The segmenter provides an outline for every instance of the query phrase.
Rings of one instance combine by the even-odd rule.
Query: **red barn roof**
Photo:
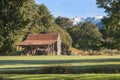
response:
[[[43,45],[52,44],[56,42],[58,38],[58,34],[29,34],[26,39],[26,40],[19,44],[19,45],[23,46],[22,45],[24,46],[25,45]]]

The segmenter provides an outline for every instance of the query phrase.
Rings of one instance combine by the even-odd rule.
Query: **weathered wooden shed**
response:
[[[26,39],[26,40],[17,45],[19,51],[20,50],[21,50],[21,54],[24,55],[32,55],[39,54],[39,52],[42,52],[42,54],[52,54],[61,55],[61,39],[59,34],[29,34]]]

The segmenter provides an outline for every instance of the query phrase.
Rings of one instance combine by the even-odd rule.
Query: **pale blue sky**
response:
[[[56,17],[59,16],[67,17],[72,18],[76,16],[81,17],[85,17],[83,18],[88,17],[92,17],[98,15],[103,16],[107,15],[105,14],[103,9],[97,8],[96,1],[97,0],[35,0],[37,4],[45,4],[51,13],[52,14]]]

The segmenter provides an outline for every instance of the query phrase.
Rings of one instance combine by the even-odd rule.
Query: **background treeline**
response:
[[[44,4],[40,4],[40,5],[35,4],[35,1],[31,0],[1,0],[0,3],[1,7],[0,8],[0,55],[10,55],[16,53],[16,45],[26,38],[27,35],[31,33],[59,33],[61,36],[62,40],[62,44],[67,45],[65,46],[70,47],[72,44],[72,40],[70,36],[65,30],[61,29],[58,25],[54,23],[54,18],[50,13],[48,9]]]
[[[79,23],[79,24],[74,26],[72,25],[72,21],[68,18],[64,17],[60,17],[54,18],[53,16],[48,9],[44,4],[39,4],[41,5],[36,4],[34,0],[1,0],[0,3],[1,7],[0,8],[0,55],[11,55],[16,53],[16,45],[26,38],[27,35],[31,33],[58,33],[61,35],[62,41],[62,46],[65,46],[62,48],[66,48],[66,52],[64,53],[68,52],[70,47],[72,46],[78,49],[87,50],[98,50],[106,48],[111,49],[120,49],[120,11],[119,6],[120,8],[120,2],[119,0],[111,1],[107,0],[105,1],[101,0],[97,0],[97,3],[100,8],[104,8],[106,13],[109,15],[102,20],[105,26],[101,29],[98,29],[98,27],[90,22]]]
[[[102,23],[105,24],[101,27],[103,28],[98,28],[98,26],[93,24],[90,22],[86,22],[80,23],[76,25],[72,25],[72,23],[70,19],[65,17],[60,17],[60,16],[55,19],[55,23],[59,25],[62,29],[64,29],[69,33],[73,40],[73,47],[78,48],[76,49],[89,50],[96,50],[111,49],[115,49],[120,50],[120,1],[118,0],[111,0],[113,1],[107,0],[96,0],[96,4],[97,4],[99,8],[103,8],[105,9],[105,13],[108,15],[106,16],[102,19]]]

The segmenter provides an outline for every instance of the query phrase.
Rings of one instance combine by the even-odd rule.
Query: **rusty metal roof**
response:
[[[47,45],[52,44],[56,42],[58,38],[58,34],[29,34],[26,39],[26,40],[20,43],[19,45],[23,46],[27,45],[25,46],[30,45]]]

